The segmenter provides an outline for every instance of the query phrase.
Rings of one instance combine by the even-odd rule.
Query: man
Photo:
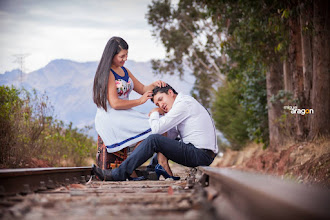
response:
[[[153,134],[144,140],[120,166],[112,170],[103,170],[93,165],[93,171],[101,180],[118,181],[123,181],[129,178],[133,171],[147,160],[156,152],[162,153],[166,158],[182,165],[190,167],[207,166],[212,163],[218,151],[216,140],[215,128],[211,118],[206,109],[192,97],[178,93],[169,85],[162,87],[154,87],[152,100],[159,108],[152,109],[149,115],[149,122]],[[166,133],[173,137],[180,136],[181,140],[179,141],[160,135]],[[167,113],[161,118],[159,114]]]

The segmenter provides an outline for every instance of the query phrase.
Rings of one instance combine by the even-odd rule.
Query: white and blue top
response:
[[[132,145],[144,139],[151,134],[150,124],[149,126],[148,119],[149,119],[147,115],[132,109],[120,110],[112,109],[108,101],[107,103],[107,112],[102,108],[98,108],[96,113],[95,122],[95,129],[102,139],[107,148],[108,153],[117,152],[124,148]],[[134,86],[133,82],[129,76],[127,71],[123,66],[122,68],[126,76],[123,77],[114,72],[111,68],[111,72],[115,75],[115,84],[117,88],[117,94],[120,99],[128,100],[130,92],[133,90]]]

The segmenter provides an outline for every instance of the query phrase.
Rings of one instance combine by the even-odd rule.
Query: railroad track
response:
[[[0,196],[7,196],[14,195],[18,193],[24,194],[28,194],[32,192],[43,191],[49,189],[53,189],[60,186],[65,185],[72,183],[86,183],[90,177],[91,171],[91,167],[68,167],[64,168],[38,168],[16,169],[6,169],[0,170]]]
[[[135,181],[107,182],[90,180],[91,167],[30,169],[6,170],[0,171],[0,219],[94,219],[111,218],[123,219],[217,219],[330,219],[330,197],[329,190],[310,187],[268,176],[237,171],[237,170],[208,167],[200,167],[196,170],[179,166],[173,166],[173,172],[182,177],[180,181],[170,181],[166,180],[154,181]]]
[[[201,184],[210,186],[205,188],[212,199],[212,204],[216,209],[217,216],[223,219],[264,219],[271,220],[286,219],[290,220],[297,219],[330,219],[330,190],[299,184],[295,182],[281,179],[277,177],[253,173],[249,173],[231,169],[224,169],[209,167],[201,167],[198,172]]]

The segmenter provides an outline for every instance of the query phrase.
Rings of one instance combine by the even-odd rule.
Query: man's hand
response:
[[[150,111],[148,117],[149,115],[149,118],[152,113],[157,111],[157,113],[158,111],[160,115],[164,115],[166,113],[160,108],[155,108]]]

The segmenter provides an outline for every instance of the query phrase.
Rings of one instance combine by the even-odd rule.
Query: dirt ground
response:
[[[281,148],[275,152],[268,149],[264,150],[262,149],[262,145],[252,143],[240,151],[233,151],[229,149],[226,151],[222,157],[217,157],[211,166],[224,167],[228,167],[248,171],[265,173],[275,175],[287,179],[289,179],[306,184],[319,185],[330,189],[330,139],[321,138],[312,142],[291,143]]]

